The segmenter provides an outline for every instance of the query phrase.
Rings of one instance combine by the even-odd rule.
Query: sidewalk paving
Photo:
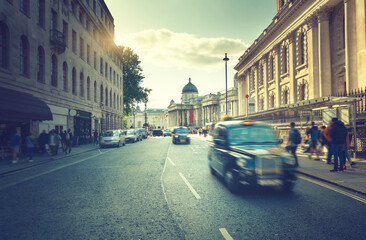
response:
[[[94,150],[98,148],[99,147],[92,144],[85,144],[87,145],[74,146],[72,149],[70,154],[67,154],[63,153],[61,147],[58,151],[58,155],[56,155],[54,160],[51,159],[51,155],[48,153],[41,154],[43,153],[36,152],[33,157],[33,162],[29,162],[28,160],[28,156],[26,154],[22,154],[19,159],[17,164],[16,162],[14,165],[11,161],[11,156],[4,159],[4,160],[0,159],[0,176],[3,175],[16,171],[38,165],[72,156],[78,155],[82,153]]]
[[[308,154],[302,153],[302,151],[298,149],[298,154],[299,166],[296,170],[301,174],[311,177],[357,192],[366,196],[366,159],[360,158],[352,159],[357,164],[352,168],[347,161],[347,170],[340,172],[331,172],[328,170],[333,169],[333,165],[326,164],[325,157],[323,156],[321,161],[316,161],[308,158]],[[44,154],[36,153],[33,162],[29,162],[27,156],[22,156],[17,164],[12,164],[10,158],[3,160],[0,159],[0,176],[12,172],[38,165],[48,162],[63,158],[76,155],[97,149],[99,147],[92,144],[84,145],[73,147],[71,154],[66,154],[60,149],[58,154],[54,160],[52,160],[49,154]],[[210,136],[204,137],[205,136],[192,135],[192,137],[208,141],[212,139]]]

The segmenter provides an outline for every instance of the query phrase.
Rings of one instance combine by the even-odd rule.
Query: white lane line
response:
[[[0,186],[0,191],[9,187],[11,187],[19,184],[36,178],[59,170],[73,165],[77,164],[96,157],[106,153],[113,150],[109,150],[100,154],[94,155],[80,160],[67,164],[64,165],[53,169],[36,175],[30,176],[32,177],[25,178],[21,180],[2,186]]]
[[[221,228],[219,229],[221,233],[226,240],[233,240],[233,239],[227,231],[226,228]]]
[[[174,167],[175,165],[175,164],[168,156],[167,158]]]
[[[355,195],[341,190],[334,187],[328,185],[311,179],[306,177],[301,176],[297,176],[300,178],[307,181],[318,185],[334,191],[349,197],[366,204],[366,199],[359,197]]]
[[[200,199],[201,198],[197,192],[195,190],[184,176],[183,174],[179,172],[179,174],[188,187],[196,198],[196,199]]]

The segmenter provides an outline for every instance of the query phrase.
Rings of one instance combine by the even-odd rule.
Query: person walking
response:
[[[317,126],[316,127],[314,122],[312,122],[311,125],[312,126],[309,131],[310,139],[311,143],[311,151],[309,155],[308,154],[309,159],[311,159],[314,152],[315,152],[317,158],[315,160],[319,161],[320,160],[319,155],[319,151],[317,150],[317,146],[319,139],[319,130]]]
[[[9,146],[11,147],[12,151],[12,163],[18,163],[19,157],[18,157],[20,149],[21,143],[21,138],[18,134],[15,128],[14,128],[12,133],[9,137]]]
[[[62,149],[63,153],[66,153],[66,133],[67,135],[66,130],[65,130],[60,133],[61,141]]]
[[[72,141],[73,137],[73,136],[71,132],[71,129],[68,129],[68,130],[65,137],[66,139],[66,153],[71,153],[72,144],[73,140]]]
[[[49,140],[49,145],[51,149],[51,155],[52,153],[51,158],[54,159],[55,159],[56,151],[56,149],[59,145],[59,140],[58,135],[55,130],[51,130]]]
[[[55,132],[56,136],[58,139],[58,143],[56,147],[56,155],[58,155],[58,152],[60,144],[62,144],[62,140],[60,135],[56,130]]]
[[[35,147],[36,139],[32,134],[32,132],[29,132],[28,136],[26,138],[26,145],[27,153],[29,158],[29,162],[33,162],[33,156]]]
[[[295,159],[295,167],[299,167],[298,160],[296,153],[297,147],[301,142],[301,136],[298,129],[296,128],[295,127],[295,123],[293,122],[290,123],[290,128],[291,128],[289,132],[289,136],[287,144],[288,144],[288,149],[294,157]]]
[[[333,118],[332,121],[333,123],[331,128],[330,133],[333,143],[334,164],[334,168],[330,170],[330,172],[343,171],[344,161],[343,154],[342,154],[347,135],[347,130],[343,122],[337,119],[338,118]],[[338,159],[339,161],[339,166],[338,163]]]
[[[331,134],[330,134],[333,123],[332,119],[329,123],[328,127],[326,127],[324,131],[324,135],[326,139],[326,145],[328,150],[327,159],[326,158],[327,164],[333,164],[331,160],[333,153],[333,144]],[[335,117],[334,119],[336,119]]]
[[[48,144],[49,137],[45,130],[43,130],[39,137],[40,149],[43,155],[46,151],[46,144]]]
[[[346,126],[347,129],[346,142],[344,145],[343,151],[344,163],[344,171],[346,168],[346,161],[347,159],[352,167],[356,164],[356,163],[352,161],[352,160],[349,153],[350,148],[350,144],[352,137],[352,135],[350,133],[350,126],[348,123]]]
[[[96,128],[93,134],[94,140],[94,145],[98,145],[99,141],[98,140],[98,134],[99,136],[98,131]]]

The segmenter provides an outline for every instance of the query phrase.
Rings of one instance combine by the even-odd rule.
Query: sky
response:
[[[188,82],[189,77],[197,88],[200,96],[225,90],[225,63],[223,59],[227,52],[229,60],[227,64],[227,80],[228,88],[233,87],[233,78],[236,72],[233,68],[238,63],[238,59],[271,22],[276,13],[276,0],[105,0],[108,7],[114,19],[115,29],[115,44],[130,47],[139,57],[145,79],[141,86],[152,89],[149,97],[148,108],[167,108],[171,100],[180,102],[182,89]],[[142,110],[144,105],[140,104]]]

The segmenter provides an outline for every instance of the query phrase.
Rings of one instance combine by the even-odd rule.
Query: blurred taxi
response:
[[[280,186],[286,190],[291,190],[296,180],[295,169],[295,161],[292,155],[291,155],[278,145],[284,141],[281,139],[277,139],[272,128],[266,124],[250,121],[224,121],[216,124],[213,133],[213,140],[210,147],[208,156],[209,160],[209,166],[212,174],[222,176],[226,184],[230,191],[236,192],[241,184],[249,184],[261,186]]]
[[[189,132],[187,127],[175,127],[171,133],[172,139],[173,144],[181,143],[190,144],[190,140],[189,135],[188,137]]]

